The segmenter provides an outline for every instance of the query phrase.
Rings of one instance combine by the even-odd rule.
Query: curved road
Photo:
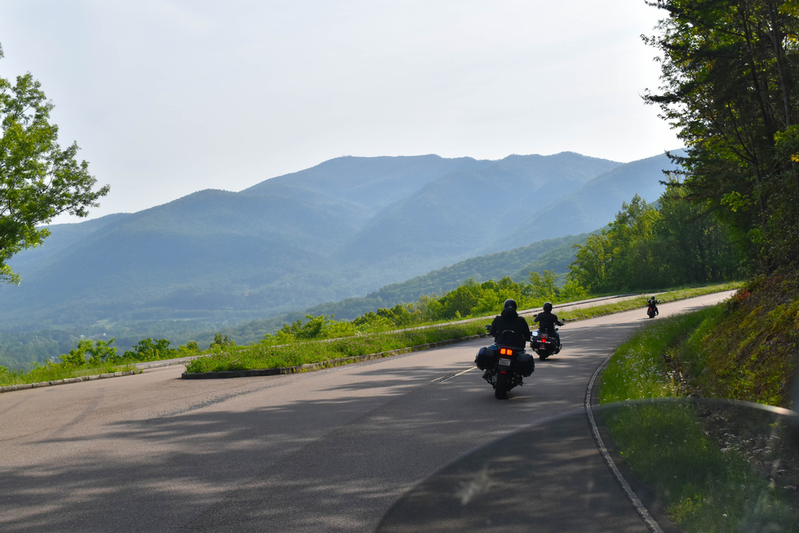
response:
[[[508,401],[497,401],[472,362],[483,340],[305,374],[223,380],[181,380],[182,365],[151,369],[140,375],[0,394],[0,531],[283,531],[288,532],[373,531],[381,517],[403,493],[443,465],[475,447],[550,416],[581,408],[590,375],[631,331],[648,320],[643,309],[567,324],[561,331],[564,350],[546,362],[537,361],[536,370],[523,387],[512,390]],[[661,317],[721,301],[732,293],[727,292],[661,305]]]

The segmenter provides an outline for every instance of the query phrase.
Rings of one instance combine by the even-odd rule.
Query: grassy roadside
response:
[[[600,403],[604,403],[651,398],[679,397],[681,388],[681,376],[671,369],[668,363],[673,357],[674,352],[682,347],[681,343],[690,337],[702,323],[715,317],[722,311],[722,306],[714,306],[692,313],[682,314],[648,323],[646,327],[635,334],[626,342],[618,347],[602,374],[599,391]]]
[[[222,346],[196,353],[196,359],[187,365],[187,373],[235,370],[246,370],[288,367],[358,355],[364,355],[414,347],[444,340],[451,340],[482,333],[487,317],[479,317],[466,321],[423,325],[411,331],[426,332],[422,334],[389,333],[376,333],[323,341],[300,341],[281,346],[269,346],[258,344],[247,346]],[[108,363],[97,367],[46,364],[39,366],[28,372],[3,371],[0,366],[0,386],[46,382],[85,376],[131,370],[135,367],[131,364],[115,365]],[[612,304],[601,304],[588,309],[568,311],[559,315],[573,321],[644,307],[648,295]],[[658,296],[662,302],[672,301],[731,289],[741,285],[737,283],[731,283],[703,287],[672,290]],[[154,356],[147,361],[175,358],[174,354],[166,354],[161,357]]]
[[[20,373],[8,371],[0,366],[0,387],[25,384],[40,383],[76,378],[121,372],[137,371],[136,367],[132,364],[113,365],[109,363],[98,366],[88,366],[72,367],[68,365],[38,365],[28,372]]]
[[[775,427],[773,415],[738,406],[728,408],[693,404],[689,402],[663,403],[654,402],[649,404],[627,403],[599,417],[609,432],[621,458],[633,473],[633,477],[653,488],[657,498],[674,524],[687,533],[754,531],[798,531],[799,510],[794,489],[774,471],[775,458],[781,458],[779,450],[771,449],[780,428]]]
[[[460,321],[456,324],[446,324],[428,325],[398,333],[380,333],[349,337],[334,340],[297,342],[281,346],[271,346],[255,345],[236,348],[198,358],[187,364],[186,372],[191,373],[248,370],[289,367],[359,355],[363,355],[419,346],[443,340],[451,340],[484,333],[485,316],[466,321]],[[644,307],[649,294],[612,304],[601,304],[591,308],[564,312],[559,316],[573,321]],[[730,283],[710,286],[669,291],[659,296],[661,303],[733,289],[741,284]]]
[[[221,353],[195,359],[187,364],[186,373],[195,373],[290,367],[342,358],[386,352],[399,349],[419,346],[445,340],[458,339],[486,333],[482,322],[474,322],[430,328],[415,329],[397,332],[348,337],[329,341],[319,341],[299,342],[283,346],[265,346],[257,345],[238,348],[234,353]]]
[[[672,520],[685,532],[767,530],[753,526],[767,524],[776,531],[799,531],[799,496],[796,491],[797,469],[784,463],[779,475],[767,458],[775,441],[776,429],[766,425],[755,438],[749,428],[724,410],[704,412],[695,405],[684,404],[675,409],[653,404],[623,410],[604,421],[617,449],[636,477],[656,488],[657,495]],[[601,404],[649,398],[677,398],[687,396],[704,396],[739,399],[775,405],[789,405],[787,392],[796,362],[796,341],[799,318],[796,286],[778,281],[765,282],[761,280],[741,289],[732,301],[700,311],[656,320],[619,347],[601,376],[599,394]]]

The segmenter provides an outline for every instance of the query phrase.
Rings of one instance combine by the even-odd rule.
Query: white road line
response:
[[[591,400],[592,393],[595,381],[598,376],[610,360],[610,355],[597,369],[592,376],[587,388],[585,403],[586,412],[598,448],[606,463],[628,498],[639,515],[653,533],[664,533],[657,522],[651,515],[618,469],[608,451],[600,434],[593,414]]]
[[[454,374],[450,374],[443,376],[437,378],[431,381],[433,383],[437,382],[442,383],[450,380],[461,375],[476,369],[476,367],[472,367]]]

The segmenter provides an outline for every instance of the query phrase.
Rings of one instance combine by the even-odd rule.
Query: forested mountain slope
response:
[[[164,321],[182,321],[188,330],[264,318],[361,295],[485,253],[514,249],[568,234],[531,232],[529,240],[506,238],[529,219],[536,193],[556,182],[559,195],[576,194],[598,180],[620,180],[613,175],[632,165],[617,195],[606,199],[607,214],[598,213],[587,232],[609,223],[622,202],[658,183],[670,162],[659,155],[647,165],[625,164],[568,153],[549,156],[511,156],[498,161],[480,161],[469,158],[447,159],[435,156],[361,158],[344,156],[300,172],[270,179],[238,193],[208,189],[138,213],[115,215],[78,224],[53,226],[43,247],[25,251],[12,259],[11,266],[23,277],[21,286],[0,286],[0,331],[26,331],[48,328],[85,328],[87,333],[128,331],[135,322],[137,331],[145,331],[148,323],[158,330]],[[582,215],[575,208],[557,215],[565,229],[569,218]]]
[[[574,245],[584,243],[589,234],[583,234],[576,236],[569,236],[537,242],[521,248],[468,259],[453,265],[439,269],[403,282],[387,285],[363,297],[348,298],[338,302],[331,302],[310,308],[306,312],[315,316],[322,315],[333,316],[337,319],[351,319],[370,311],[403,303],[414,303],[420,296],[442,295],[452,290],[470,278],[480,282],[492,279],[498,280],[507,276],[517,281],[527,281],[531,271],[553,270],[562,274],[567,270],[566,266],[574,260]],[[290,320],[301,317],[292,314],[286,320]]]
[[[545,238],[591,232],[611,221],[620,209],[623,202],[629,202],[636,193],[648,202],[656,202],[664,189],[660,181],[666,179],[662,171],[677,168],[664,155],[660,155],[619,166],[597,177],[574,190],[564,190],[559,182],[553,181],[539,191],[527,204],[527,217],[503,238],[483,249],[484,253],[513,248]],[[642,179],[645,175],[655,179]],[[683,154],[681,150],[674,154]]]

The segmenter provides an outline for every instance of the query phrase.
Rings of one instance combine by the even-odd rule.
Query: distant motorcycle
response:
[[[655,317],[656,314],[658,314],[657,305],[658,301],[649,301],[648,303],[647,310],[647,314],[650,319]]]
[[[530,343],[531,348],[538,354],[540,360],[545,360],[550,356],[559,352],[560,348],[558,345],[557,338],[545,331],[539,330],[532,332],[532,337]],[[558,331],[558,327],[554,327],[554,332]]]
[[[479,369],[484,371],[483,377],[494,389],[496,399],[506,399],[508,391],[517,386],[523,385],[523,378],[531,375],[534,370],[534,361],[532,356],[523,349],[512,345],[514,331],[504,331],[499,336],[497,342],[490,346],[480,348],[475,360],[476,365]]]

